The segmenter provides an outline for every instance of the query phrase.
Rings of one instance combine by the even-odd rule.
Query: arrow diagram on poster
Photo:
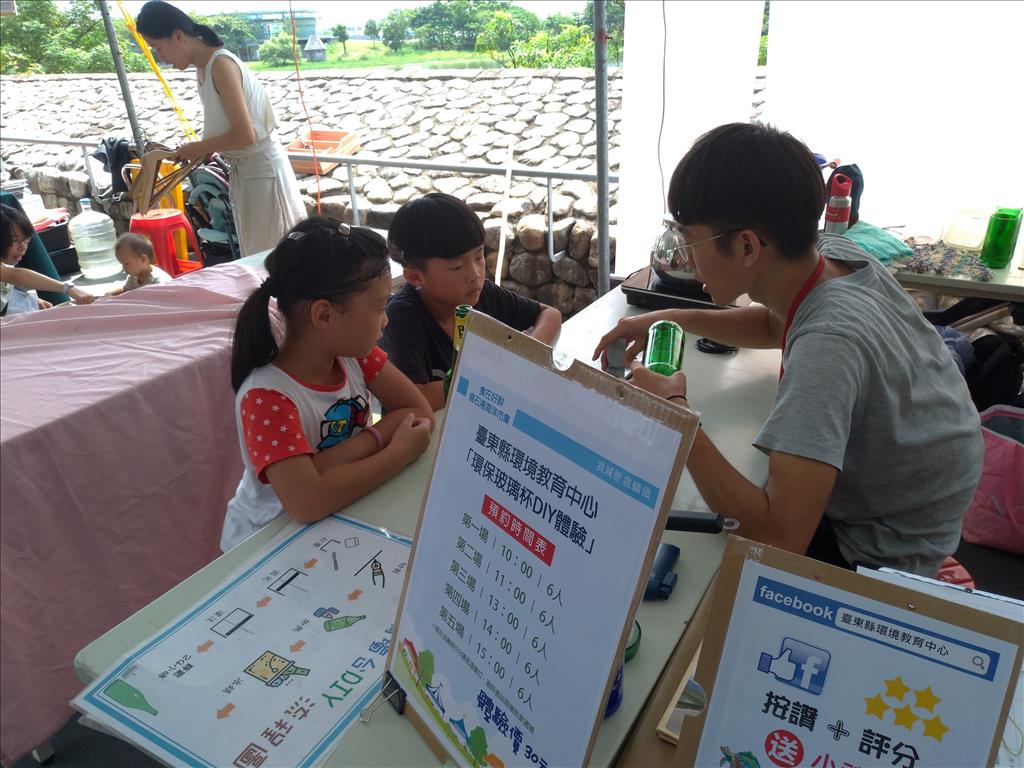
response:
[[[235,707],[234,704],[229,703],[222,708],[217,710],[217,719],[224,719],[228,717]]]
[[[362,595],[362,590],[356,589],[351,592],[347,596],[349,601],[353,601],[358,599]]]
[[[292,652],[297,652],[301,650],[305,645],[305,641],[300,640],[295,643],[290,645],[289,647]]]
[[[214,643],[212,640],[206,640],[205,642],[197,646],[197,652],[201,653],[206,652],[211,648]]]
[[[271,602],[271,598],[266,596],[257,601],[257,607],[261,608],[266,606]]]

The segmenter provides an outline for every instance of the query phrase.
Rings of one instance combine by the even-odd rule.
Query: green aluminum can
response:
[[[681,369],[685,336],[684,332],[680,325],[672,321],[663,320],[653,323],[648,332],[647,343],[645,353],[645,367],[652,371],[668,377]]]

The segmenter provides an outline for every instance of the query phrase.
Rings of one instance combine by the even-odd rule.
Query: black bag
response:
[[[972,343],[975,354],[975,363],[964,373],[971,396],[979,412],[997,404],[1006,404],[1020,407],[1024,405],[1024,399],[1021,395],[1021,385],[1024,378],[1024,346],[1019,341],[996,334],[991,334],[980,337]]]

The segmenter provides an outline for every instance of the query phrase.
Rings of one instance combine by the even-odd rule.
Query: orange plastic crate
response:
[[[358,138],[354,133],[346,131],[314,130],[306,132],[305,136],[290,143],[287,148],[288,154],[297,153],[308,154],[309,160],[290,160],[293,170],[299,174],[311,174],[324,175],[337,167],[337,163],[313,161],[312,149],[316,150],[317,154],[350,155],[359,151],[361,147]]]

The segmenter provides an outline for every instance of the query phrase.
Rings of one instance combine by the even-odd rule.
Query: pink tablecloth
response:
[[[224,510],[241,474],[229,373],[231,330],[239,302],[260,283],[260,269],[226,264],[88,306],[62,308],[6,319],[0,325],[0,622],[0,756],[6,765],[53,735],[72,713],[67,703],[81,688],[73,673],[73,658],[82,647],[216,557]]]

